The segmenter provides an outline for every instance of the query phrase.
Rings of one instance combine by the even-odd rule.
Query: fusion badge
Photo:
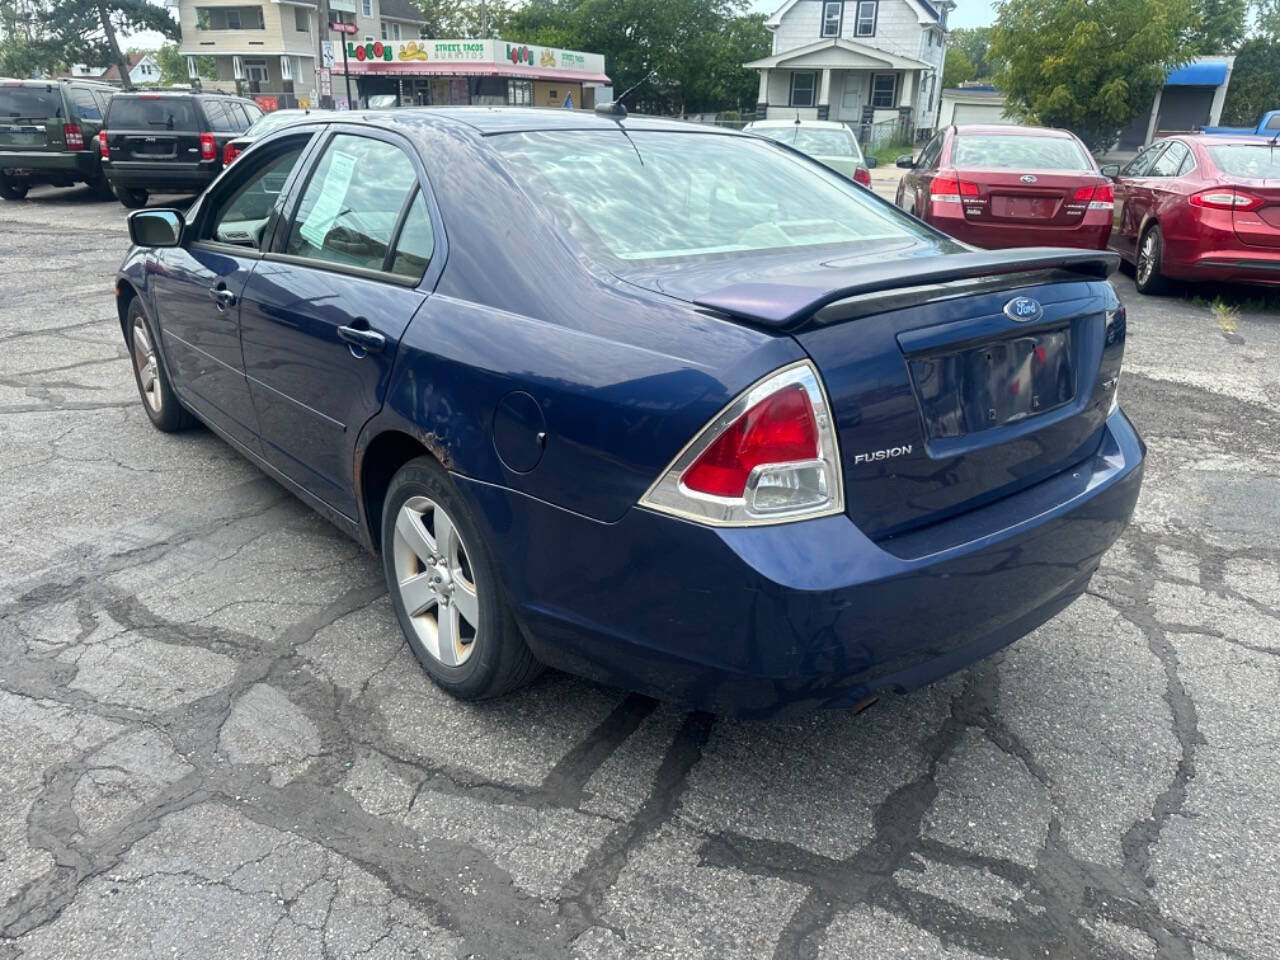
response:
[[[888,460],[910,454],[912,450],[912,445],[908,444],[900,446],[856,454],[853,461],[854,465]]]

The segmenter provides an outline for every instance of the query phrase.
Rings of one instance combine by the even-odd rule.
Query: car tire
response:
[[[104,173],[100,173],[86,183],[94,194],[97,199],[108,200],[116,198],[114,192]]]
[[[383,505],[381,539],[384,571],[396,616],[409,645],[425,671],[444,690],[460,700],[480,700],[500,696],[529,683],[543,670],[525,642],[507,602],[498,569],[473,516],[446,471],[433,458],[425,456],[409,461],[392,478]]]
[[[126,318],[126,338],[136,382],[144,410],[154,426],[163,432],[170,433],[192,428],[198,421],[181,403],[173,389],[162,358],[155,348],[157,341],[155,330],[141,303],[136,297],[131,303]]]
[[[112,188],[116,197],[126,208],[135,209],[143,207],[148,203],[148,193],[144,190],[120,186],[116,186]]]
[[[1167,291],[1169,284],[1161,268],[1163,252],[1163,237],[1159,225],[1152,224],[1143,234],[1138,243],[1134,273],[1135,285],[1138,291],[1145,295],[1156,295]]]
[[[0,176],[0,198],[9,201],[19,201],[27,196],[29,185],[25,182],[16,181],[8,177]]]

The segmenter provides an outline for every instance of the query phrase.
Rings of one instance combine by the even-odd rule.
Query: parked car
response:
[[[0,79],[0,199],[19,200],[25,197],[30,187],[36,184],[63,186],[86,183],[102,194],[109,194],[109,187],[102,173],[99,156],[94,146],[107,106],[115,91],[110,85],[88,80],[30,80]]]
[[[258,139],[279,128],[309,117],[326,115],[329,111],[298,109],[281,109],[264,114],[257,120],[240,136],[228,141],[223,149],[222,160],[224,167],[229,165],[242,153]]]
[[[1263,113],[1255,127],[1203,127],[1200,132],[1207,135],[1240,137],[1252,135],[1270,138],[1280,136],[1280,109]]]
[[[187,91],[151,91],[118,94],[112,102],[99,137],[99,148],[106,176],[117,198],[128,208],[144,207],[151,192],[198,192],[212,182],[223,167],[222,156],[227,143],[242,133],[264,113],[252,100],[216,93],[195,93]]]
[[[790,146],[863,185],[869,187],[871,182],[869,170],[875,165],[875,158],[865,158],[851,129],[844,124],[826,121],[779,120],[755,121],[744,126],[744,132],[766,137]]]
[[[1102,175],[1084,144],[1069,131],[1036,127],[962,125],[942,128],[916,157],[901,156],[896,164],[908,170],[898,185],[896,204],[959,240],[988,249],[1048,244],[1104,250],[1112,228],[1112,182]]]
[[[276,130],[230,167],[188,210],[138,210],[128,220],[133,244],[116,279],[119,315],[146,414],[164,432],[204,422],[272,477],[381,556],[395,615],[420,663],[442,688],[463,699],[495,696],[525,683],[545,664],[719,711],[772,711],[801,704],[848,707],[879,691],[914,689],[1016,640],[1077,598],[1131,515],[1140,486],[1145,447],[1116,403],[1126,316],[1106,278],[1119,261],[1113,253],[1057,249],[971,251],[865,190],[757,137],[659,119],[515,108],[457,108],[321,118]]]
[[[1110,244],[1135,270],[1135,283],[1140,292],[1154,294],[1164,290],[1171,279],[1280,285],[1280,148],[1263,140],[1202,135],[1175,137],[1157,141],[1122,168],[1110,163],[1102,170],[1115,178],[1115,223]]]

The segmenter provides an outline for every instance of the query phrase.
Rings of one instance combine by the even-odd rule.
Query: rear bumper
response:
[[[167,188],[183,191],[201,191],[215,179],[220,171],[220,166],[212,164],[156,163],[121,161],[112,161],[102,165],[110,184],[145,190],[158,191]]]
[[[1192,233],[1177,230],[1172,224],[1165,229],[1165,249],[1161,272],[1176,279],[1212,282],[1233,282],[1270,285],[1280,284],[1280,246],[1271,247],[1243,242],[1235,232],[1229,211],[1201,210]]]
[[[719,712],[767,713],[798,706],[845,707],[879,690],[910,690],[940,678],[1018,639],[1060,611],[1084,590],[1102,555],[1125,528],[1136,502],[1142,478],[1143,445],[1123,413],[1109,418],[1098,452],[1091,460],[999,502],[883,543],[869,541],[845,515],[759,529],[711,529],[636,508],[615,524],[601,524],[501,488],[458,478],[486,524],[512,600],[536,654],[553,667]]]
[[[959,240],[986,249],[998,249],[1035,246],[1053,246],[1089,249],[1106,249],[1112,227],[1111,211],[1092,211],[1085,213],[1080,223],[1069,226],[1041,225],[1030,223],[1009,223],[970,220],[966,217],[958,204],[934,204],[927,222]]]
[[[0,173],[11,176],[11,171],[24,171],[19,175],[24,181],[37,183],[92,179],[99,172],[99,160],[93,151],[64,151],[52,152],[0,150]]]

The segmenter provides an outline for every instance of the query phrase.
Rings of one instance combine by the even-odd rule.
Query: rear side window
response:
[[[415,195],[397,240],[396,249],[391,265],[391,272],[408,277],[422,277],[434,251],[434,234],[425,198],[420,189]]]
[[[68,96],[72,103],[77,117],[81,120],[100,121],[103,115],[98,102],[91,92],[85,89],[72,87],[68,91]]]
[[[47,90],[43,88],[15,87],[0,86],[0,119],[42,119],[63,117],[63,107],[61,95],[57,90]]]
[[[1152,165],[1146,175],[1154,177],[1172,177],[1177,176],[1179,170],[1189,151],[1185,145],[1174,140]]]
[[[401,215],[417,186],[416,172],[407,155],[400,148],[384,141],[352,135],[335,136],[317,165],[300,202],[285,250],[288,254],[331,263],[380,271],[385,269]]]
[[[201,105],[210,130],[218,132],[234,132],[236,128],[227,112],[227,105],[217,101],[205,100]]]
[[[112,99],[108,114],[108,126],[113,129],[166,130],[177,130],[190,131],[199,129],[193,101],[189,99],[166,97],[130,97],[118,95]]]
[[[962,168],[1092,171],[1092,163],[1075,141],[1061,137],[1044,137],[1021,135],[1004,135],[960,134],[955,137],[952,152],[952,162],[954,166]]]

